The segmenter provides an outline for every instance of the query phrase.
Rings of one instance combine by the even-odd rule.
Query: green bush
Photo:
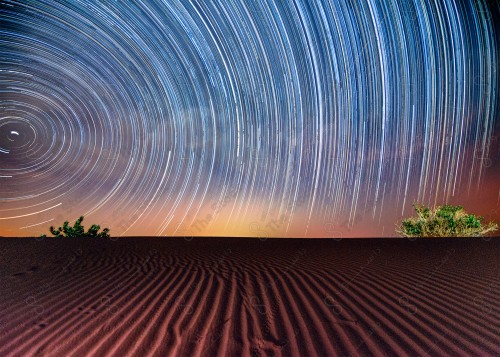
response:
[[[462,206],[452,206],[450,205],[438,206],[433,209],[417,204],[413,204],[418,217],[413,217],[403,220],[397,232],[404,237],[479,237],[484,236],[497,230],[499,226],[493,222],[489,222],[486,226],[482,226],[483,217],[467,214]]]
[[[62,226],[55,230],[52,225],[49,229],[52,235],[57,238],[66,237],[64,238],[87,237],[93,238],[96,237],[110,237],[108,228],[104,228],[102,232],[99,233],[100,227],[99,225],[93,224],[86,233],[81,223],[85,217],[81,216],[76,221],[73,227],[69,226],[69,222],[65,221]],[[40,237],[44,238],[47,236],[43,233]]]

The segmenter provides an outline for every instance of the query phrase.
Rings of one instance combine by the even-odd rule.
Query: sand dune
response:
[[[125,238],[118,240],[68,240],[0,239],[1,268],[0,276],[0,356],[81,356],[85,355],[144,356],[282,356],[451,355],[500,355],[500,239],[419,240],[415,241],[387,239],[373,240],[276,240],[200,238],[188,241],[180,238]]]

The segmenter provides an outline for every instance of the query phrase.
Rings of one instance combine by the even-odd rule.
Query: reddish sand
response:
[[[417,355],[421,356],[500,355],[500,239],[445,239],[408,241],[403,239],[317,240],[278,240],[199,238],[188,241],[180,238],[124,238],[117,241],[108,240],[0,239],[0,356],[82,356],[86,355],[143,356],[268,356],[316,356]]]

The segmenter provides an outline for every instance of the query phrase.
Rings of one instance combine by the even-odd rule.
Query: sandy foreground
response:
[[[82,356],[86,355],[141,356],[362,356],[370,355],[457,356],[461,355],[500,356],[500,239],[445,239],[437,240],[375,239],[335,240],[203,238],[121,238],[117,240],[53,239],[0,239],[0,356]]]

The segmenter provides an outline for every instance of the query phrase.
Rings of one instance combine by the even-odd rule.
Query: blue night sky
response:
[[[456,203],[489,219],[500,220],[499,26],[500,4],[480,1],[355,0],[247,0],[27,1],[1,0],[0,5],[0,235],[31,236],[46,232],[48,226],[85,215],[87,224],[96,222],[111,229],[111,235],[197,235],[305,237],[395,236],[395,224],[412,213],[412,204],[417,201],[428,205]]]

